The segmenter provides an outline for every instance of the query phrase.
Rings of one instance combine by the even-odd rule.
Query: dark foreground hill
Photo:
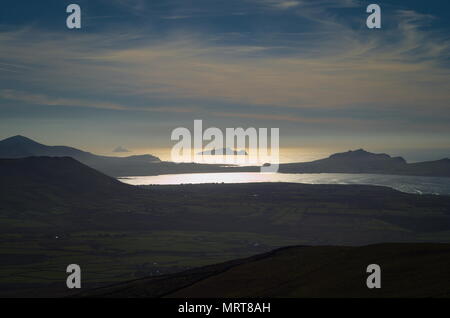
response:
[[[78,296],[87,297],[159,297],[180,298],[281,297],[340,297],[450,297],[450,244],[380,244],[361,247],[340,247],[332,246],[308,247],[304,246],[283,248],[272,252],[248,258],[200,268],[176,274],[141,279],[94,290],[83,293]],[[369,264],[378,264],[381,268],[381,289],[368,289],[366,285],[367,274],[366,269]]]
[[[128,186],[85,165],[69,157],[30,157],[17,159],[0,159],[0,188],[2,193],[1,210],[9,210],[24,213],[28,211],[54,211],[59,208],[63,210],[82,206],[87,208],[91,203],[104,204],[118,195],[124,195],[134,190],[132,186]]]
[[[75,192],[102,191],[106,190],[111,192],[125,188],[132,188],[127,186],[119,181],[85,165],[70,157],[29,157],[17,159],[0,159],[0,174],[2,177],[0,182],[7,183],[8,187],[12,189],[17,187],[21,188],[34,187],[43,187],[50,185],[63,189],[68,189],[73,188]]]

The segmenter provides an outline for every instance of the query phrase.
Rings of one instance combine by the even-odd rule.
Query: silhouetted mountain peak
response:
[[[20,135],[15,135],[17,136],[13,136],[0,141],[1,144],[40,144],[27,137]]]
[[[35,156],[40,157],[44,156],[49,157],[71,157],[95,169],[111,175],[116,175],[118,171],[128,171],[131,169],[139,169],[143,170],[148,168],[150,162],[160,162],[159,158],[151,155],[124,157],[116,157],[100,156],[74,148],[65,146],[49,146],[39,143],[21,135],[17,135],[0,141],[0,158],[23,158]]]
[[[37,142],[29,138],[19,135],[18,135],[0,141],[0,158],[22,158],[32,156],[36,156],[73,157],[77,159],[81,156],[91,155],[91,154],[74,148],[63,146],[48,146]]]
[[[350,150],[348,151],[354,154],[358,154],[362,155],[365,154],[363,155],[369,154],[373,154],[367,151],[362,148],[352,151]]]
[[[392,157],[389,155],[384,153],[378,154],[372,153],[365,150],[361,148],[361,149],[354,150],[350,150],[346,152],[333,154],[328,158],[333,159],[346,159],[350,160],[353,159],[384,160],[394,160],[394,161],[406,163],[405,159],[401,157]]]
[[[24,140],[33,141],[29,138],[21,135],[16,135],[5,139],[5,141],[8,140]]]
[[[361,148],[362,149],[352,150],[348,150],[347,152],[337,153],[330,156],[330,158],[343,157],[352,157],[371,156],[377,156],[376,154],[369,152]],[[384,156],[388,156],[389,157],[388,155],[383,154]]]

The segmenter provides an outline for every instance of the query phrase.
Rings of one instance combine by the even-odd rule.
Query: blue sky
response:
[[[66,144],[101,153],[108,153],[120,145],[137,153],[172,147],[170,132],[180,126],[191,128],[195,119],[203,119],[205,126],[230,127],[280,127],[281,147],[300,149],[304,152],[324,153],[361,147],[405,156],[412,160],[450,157],[449,53],[450,4],[440,0],[420,1],[297,0],[180,0],[146,1],[142,0],[36,1],[3,0],[0,14],[0,138],[21,134],[49,144]],[[367,30],[365,7],[374,1],[382,7],[382,30]],[[75,2],[82,7],[82,30],[67,30],[65,7]]]

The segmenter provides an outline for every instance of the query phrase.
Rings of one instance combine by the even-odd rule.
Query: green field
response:
[[[68,264],[76,263],[82,267],[82,280],[86,287],[109,284],[141,277],[171,273],[237,258],[245,257],[278,247],[302,243],[298,239],[279,236],[250,233],[228,232],[212,233],[214,232],[149,231],[147,232],[80,232],[61,237],[46,237],[29,235],[22,237],[18,235],[5,234],[0,236],[1,241],[0,260],[0,286],[3,286],[1,296],[21,295],[24,291],[36,297],[45,293],[51,296],[64,290],[66,275],[65,270]]]

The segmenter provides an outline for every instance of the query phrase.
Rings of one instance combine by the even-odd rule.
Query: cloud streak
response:
[[[354,8],[356,1],[270,1],[259,2],[278,10],[294,10],[293,14],[304,16],[318,23],[317,30],[287,34],[279,33],[277,41],[270,41],[271,34],[259,35],[247,44],[231,41],[235,36],[247,38],[245,34],[212,34],[205,32],[175,30],[163,36],[125,29],[119,32],[95,34],[64,34],[24,29],[17,31],[0,33],[0,80],[4,88],[0,93],[1,99],[39,105],[82,107],[126,111],[148,111],[222,114],[226,118],[226,111],[216,112],[213,103],[233,103],[259,109],[262,114],[271,109],[287,108],[301,111],[308,108],[341,109],[371,103],[380,109],[403,108],[407,117],[409,111],[448,111],[449,90],[449,69],[443,64],[449,56],[449,42],[432,33],[421,28],[434,18],[409,10],[396,11],[397,27],[377,33],[357,30],[328,16],[325,23],[323,12],[331,8]],[[147,7],[143,1],[126,2],[117,1],[133,10],[142,11]],[[299,117],[281,116],[280,120],[291,121],[295,118],[304,119],[299,112]],[[77,97],[81,91],[86,98]],[[254,118],[265,117],[255,113]],[[12,79],[17,85],[10,85]]]
[[[34,94],[26,92],[8,89],[0,90],[0,98],[11,101],[21,102],[30,105],[37,105],[63,107],[78,107],[99,109],[119,111],[157,112],[178,113],[188,113],[193,112],[193,108],[167,107],[136,107],[128,105],[108,102],[81,99],[63,98],[57,98],[41,94]]]

